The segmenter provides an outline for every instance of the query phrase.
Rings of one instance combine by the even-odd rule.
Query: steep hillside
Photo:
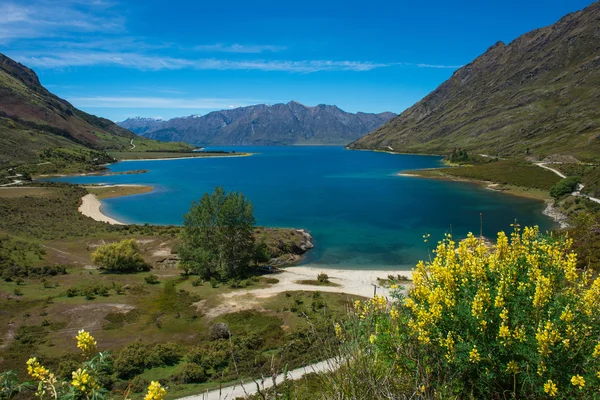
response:
[[[131,139],[135,140],[136,147],[140,150],[157,148],[186,149],[186,145],[160,143],[140,137],[108,120],[91,115],[79,110],[66,101],[54,95],[42,86],[35,72],[0,53],[0,167],[45,160],[39,157],[44,150],[63,148],[77,149],[87,154],[91,151],[118,150],[130,149]]]
[[[372,133],[348,146],[353,149],[392,149],[399,152],[448,153],[454,146],[476,152],[504,155],[524,155],[528,153],[541,157],[552,154],[570,154],[584,160],[598,160],[600,156],[600,113],[597,108],[600,103],[600,3],[596,2],[584,10],[567,15],[553,25],[527,33],[507,45],[499,41],[473,62],[456,71],[450,78],[422,100]]]
[[[364,135],[380,126],[396,114],[390,113],[373,114],[360,112],[356,114],[348,113],[335,106],[323,105],[308,107],[293,101],[286,104],[264,105],[257,105],[213,112],[203,116],[191,116],[163,121],[144,118],[135,118],[124,121],[118,124],[137,133],[153,139],[169,141],[182,141],[196,145],[277,145],[300,144],[346,144]]]

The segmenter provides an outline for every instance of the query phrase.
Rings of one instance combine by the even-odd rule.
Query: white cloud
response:
[[[194,50],[201,51],[214,52],[237,53],[252,53],[273,52],[277,52],[282,51],[288,48],[284,46],[266,45],[242,45],[238,44],[226,45],[219,43],[218,44],[206,45],[199,45],[194,47]]]
[[[298,61],[284,60],[248,60],[206,59],[190,59],[160,56],[154,56],[137,53],[117,52],[61,51],[41,56],[23,55],[16,55],[15,59],[30,67],[47,68],[59,68],[102,65],[109,66],[117,66],[145,70],[176,70],[185,69],[208,70],[246,70],[279,71],[302,73],[311,73],[321,71],[368,71],[378,68],[387,67],[389,64],[360,61],[303,60]]]
[[[70,97],[66,99],[77,107],[100,108],[150,108],[173,109],[223,109],[231,107],[238,107],[256,104],[259,100],[246,99],[192,98],[188,99],[180,98],[150,97],[132,97],[110,96],[93,96],[91,97]]]
[[[457,69],[462,67],[462,65],[441,65],[431,64],[427,64],[419,63],[421,64],[416,64],[417,67],[422,68],[426,68],[445,69]]]
[[[103,2],[94,2],[59,0],[40,0],[27,2],[15,2],[11,1],[0,3],[0,41],[9,42],[20,39],[29,39],[55,37],[71,34],[96,32],[111,33],[122,32],[124,28],[124,17],[110,11],[110,4]]]

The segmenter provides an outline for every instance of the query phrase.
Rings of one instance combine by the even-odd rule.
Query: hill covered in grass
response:
[[[144,138],[118,126],[109,120],[85,113],[50,92],[42,86],[35,72],[23,65],[0,53],[0,168],[38,162],[52,162],[45,151],[64,150],[71,156],[105,161],[105,150],[129,150],[133,139],[136,151],[169,150],[189,150],[190,146],[177,143],[163,143]]]
[[[584,10],[567,15],[552,25],[526,33],[508,44],[499,41],[472,62],[456,71],[451,77],[423,99],[375,131],[349,145],[350,149],[377,149],[401,152],[447,154],[454,148],[459,147],[472,152],[496,155],[520,155],[531,154],[540,158],[553,154],[570,154],[582,160],[598,160],[600,156],[600,115],[597,108],[600,100],[600,2],[595,2]]]

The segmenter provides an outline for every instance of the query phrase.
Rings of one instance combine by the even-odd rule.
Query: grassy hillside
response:
[[[507,45],[499,41],[477,59],[456,71],[450,78],[422,100],[380,128],[349,146],[354,149],[390,149],[401,152],[448,154],[456,146],[474,153],[484,153],[494,155],[533,155],[541,158],[553,154],[571,154],[582,160],[598,160],[600,156],[600,114],[596,111],[600,100],[600,37],[597,33],[600,28],[600,3],[596,2],[582,11],[567,15],[554,25],[527,33]]]
[[[81,159],[106,159],[105,150],[131,150],[133,141],[135,145],[134,151],[188,151],[192,149],[189,145],[178,143],[164,143],[140,137],[108,120],[91,115],[77,109],[67,102],[51,93],[42,86],[36,74],[28,68],[0,54],[0,168],[32,163],[46,163],[50,161],[43,151],[61,149],[66,150]]]

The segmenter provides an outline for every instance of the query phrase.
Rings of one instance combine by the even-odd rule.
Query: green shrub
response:
[[[159,282],[159,280],[157,276],[152,274],[145,277],[144,280],[147,284],[152,284],[150,285],[158,284]]]
[[[114,370],[118,377],[122,379],[129,379],[136,375],[138,375],[142,373],[148,364],[149,352],[147,346],[140,342],[136,342],[128,345],[120,351],[114,362]]]
[[[186,363],[183,367],[180,373],[176,376],[175,380],[182,383],[202,383],[206,382],[207,378],[205,371],[200,365],[193,363]]]
[[[145,391],[146,391],[150,382],[146,379],[140,376],[136,376],[131,380],[130,384],[131,392],[136,393],[141,393]]]
[[[139,248],[135,239],[126,239],[116,243],[116,242],[101,246],[92,253],[92,262],[101,268],[109,272],[121,273],[126,272],[135,272],[147,270],[149,269],[140,252]]]
[[[356,305],[356,317],[345,328],[336,325],[336,334],[344,343],[342,358],[353,361],[365,356],[371,362],[370,371],[386,371],[376,380],[381,386],[366,382],[355,382],[360,372],[348,362],[348,382],[339,381],[329,386],[337,398],[362,384],[376,390],[387,389],[391,398],[474,398],[478,399],[539,398],[580,399],[597,397],[600,348],[600,320],[597,316],[600,305],[600,279],[587,272],[577,270],[577,256],[570,251],[571,240],[542,236],[537,228],[525,228],[522,232],[517,228],[510,239],[501,231],[494,248],[488,249],[482,241],[471,234],[458,244],[449,237],[439,243],[435,251],[435,259],[426,263],[420,262],[413,273],[414,287],[405,298],[399,290],[392,294],[396,301],[390,304],[382,295]]]
[[[578,185],[580,181],[580,177],[572,176],[561,180],[550,188],[550,195],[555,198],[560,198],[575,191],[576,191]]]
[[[321,283],[329,283],[329,278],[327,274],[325,273],[319,273],[317,279],[318,282]]]
[[[160,343],[153,347],[149,354],[148,358],[148,362],[152,367],[161,366],[169,366],[174,365],[178,363],[182,357],[183,350],[180,345],[173,343]]]
[[[196,287],[204,285],[203,284],[203,283],[202,279],[198,278],[197,278],[192,281],[192,286]]]

